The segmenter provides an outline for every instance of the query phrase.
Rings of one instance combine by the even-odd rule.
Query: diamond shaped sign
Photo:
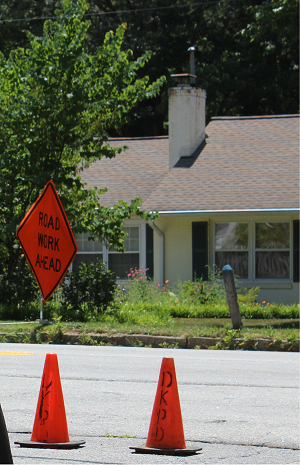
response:
[[[53,294],[67,272],[78,250],[76,242],[65,212],[52,180],[48,182],[40,196],[25,216],[17,230],[17,236],[20,242],[22,249],[33,272],[45,302]]]

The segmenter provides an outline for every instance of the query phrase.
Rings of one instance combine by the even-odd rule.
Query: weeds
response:
[[[147,278],[146,272],[141,269],[131,269],[128,278],[128,286],[120,288],[114,302],[116,306],[110,313],[119,322],[143,323],[145,319],[145,311],[148,315],[149,319],[153,319],[154,315],[160,320],[163,316],[166,321],[170,318],[230,318],[223,281],[219,270],[213,273],[209,270],[209,281],[198,280],[178,282],[171,290],[168,279],[162,284],[156,284]],[[249,289],[238,289],[238,299],[241,316],[248,319],[287,318],[299,318],[299,305],[290,305],[272,304],[265,302],[259,305],[256,301],[260,287],[256,287]],[[160,322],[164,324],[165,320]]]
[[[240,330],[228,330],[226,336],[214,346],[211,347],[211,349],[219,349],[217,350],[223,349],[221,350],[226,349],[233,350],[238,348],[237,345],[238,347],[237,335],[241,334],[240,333]]]
[[[131,346],[134,347],[143,347],[143,342],[136,338],[132,341],[131,342]]]
[[[58,318],[54,318],[54,324],[52,325],[47,325],[45,328],[43,325],[39,325],[39,326],[36,331],[36,341],[39,342],[51,344],[58,344],[62,342],[62,338],[63,334],[66,329],[64,325],[61,322],[61,317],[56,317]]]
[[[165,342],[159,344],[159,347],[164,348],[174,349],[178,349],[179,348],[179,344],[177,342],[175,343],[169,343],[165,341]]]
[[[78,337],[78,339],[76,343],[76,345],[99,345],[97,341],[95,340],[90,336],[85,333],[81,333]]]

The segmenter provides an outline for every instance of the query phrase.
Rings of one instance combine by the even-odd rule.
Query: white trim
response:
[[[164,233],[158,227],[153,220],[148,220],[148,223],[154,232],[153,242],[154,254],[154,281],[159,284],[164,283],[164,269],[165,265],[164,260],[165,260],[164,255]]]
[[[248,282],[239,280],[238,283],[238,288],[249,288],[258,287],[261,289],[276,289],[274,290],[283,289],[292,289],[293,287],[293,283],[280,283],[274,282],[270,283],[262,282],[264,283],[259,283],[251,281]]]
[[[124,227],[133,227],[138,226],[139,228],[139,264],[140,268],[146,268],[146,221],[143,219],[133,219],[135,220],[129,219],[131,220],[125,220],[124,223]]]
[[[140,226],[139,243],[140,241],[139,248],[139,258],[140,268],[144,269],[145,271],[146,267],[146,224],[144,221]]]
[[[242,209],[220,210],[189,210],[167,211],[162,211],[158,210],[159,215],[190,215],[199,214],[203,215],[220,214],[226,214],[230,213],[234,214],[239,213],[239,214],[244,213],[261,213],[265,214],[272,213],[287,213],[292,214],[290,213],[300,214],[300,209],[296,209],[292,208],[293,209]],[[150,212],[155,213],[156,211]]]

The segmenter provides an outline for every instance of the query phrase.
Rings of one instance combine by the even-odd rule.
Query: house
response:
[[[82,179],[89,186],[107,187],[108,191],[100,198],[103,205],[112,206],[121,199],[128,202],[135,197],[141,197],[143,210],[160,212],[160,217],[151,223],[135,217],[125,223],[125,229],[128,234],[125,244],[126,250],[124,254],[108,250],[99,242],[88,241],[86,235],[77,236],[79,251],[75,261],[94,261],[97,257],[103,259],[120,278],[126,278],[130,268],[147,267],[156,282],[161,284],[167,279],[172,284],[179,280],[193,280],[195,276],[207,279],[208,266],[217,265],[220,270],[226,264],[230,264],[239,278],[241,288],[260,287],[259,301],[290,303],[299,302],[299,115],[285,115],[238,117],[214,117],[206,127],[205,120],[205,107],[206,95],[204,91],[182,81],[181,76],[177,76],[179,84],[169,90],[169,136],[136,138],[115,138],[110,141],[112,146],[128,146],[127,150],[113,159],[103,159],[96,162],[82,173]]]

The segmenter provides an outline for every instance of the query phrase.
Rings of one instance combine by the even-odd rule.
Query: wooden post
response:
[[[233,275],[233,268],[229,265],[225,265],[222,270],[222,272],[226,293],[231,318],[233,327],[233,329],[242,329],[243,327],[242,321],[239,309],[236,290]]]

